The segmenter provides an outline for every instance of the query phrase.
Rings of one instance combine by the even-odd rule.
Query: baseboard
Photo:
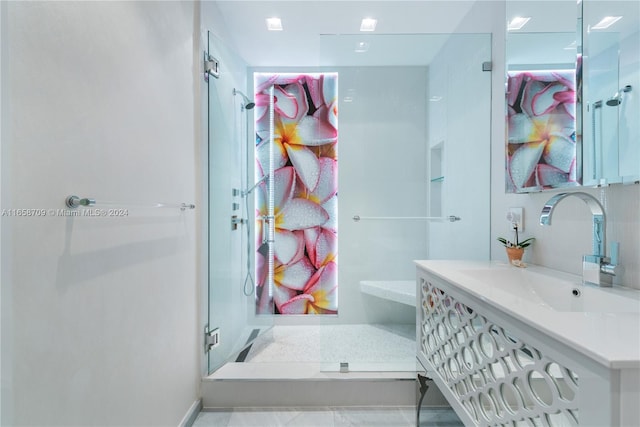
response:
[[[202,399],[197,399],[191,406],[177,427],[191,427],[195,421],[203,407]]]

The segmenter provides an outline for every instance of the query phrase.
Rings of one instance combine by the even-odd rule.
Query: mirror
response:
[[[537,1],[506,2],[506,15],[509,23],[519,24],[508,29],[506,39],[507,97],[506,192],[526,192],[583,185],[592,186],[640,182],[640,39],[640,2],[634,1],[577,0],[552,2]],[[515,17],[525,18],[515,23]]]
[[[579,162],[580,142],[576,124],[576,26],[577,14],[575,1],[544,2],[540,1],[524,2],[506,2],[508,26],[506,41],[506,101],[507,105],[506,192],[526,192],[579,185],[581,166]]]
[[[604,185],[618,183],[637,183],[640,178],[640,86],[640,1],[582,1],[583,75],[584,79],[582,99],[583,145],[583,185]]]

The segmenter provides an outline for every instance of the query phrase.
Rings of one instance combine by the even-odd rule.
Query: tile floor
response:
[[[306,409],[261,409],[241,410],[226,412],[201,412],[192,427],[278,427],[282,426],[301,427],[343,427],[351,426],[374,427],[411,427],[416,425],[414,407],[389,407],[387,408],[328,408]],[[451,408],[426,408],[422,410],[420,426],[439,427],[463,427],[462,423]]]

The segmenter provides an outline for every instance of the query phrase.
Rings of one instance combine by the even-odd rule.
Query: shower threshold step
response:
[[[251,363],[227,363],[205,379],[213,381],[218,380],[260,380],[264,379],[277,380],[300,380],[313,379],[317,380],[344,379],[416,379],[416,362],[382,364],[378,363],[357,362],[349,364],[349,372],[340,372],[340,363],[280,362],[266,362],[262,363],[254,362]]]
[[[213,374],[202,380],[203,407],[212,409],[223,408],[270,407],[369,406],[391,406],[414,405],[416,397],[416,377],[415,364],[413,371],[375,372],[352,371],[344,373],[337,371],[328,372],[321,369],[327,364],[315,363],[228,363]]]

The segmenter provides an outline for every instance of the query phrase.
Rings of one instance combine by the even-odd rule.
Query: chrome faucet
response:
[[[608,287],[612,286],[612,279],[619,271],[618,267],[619,245],[618,243],[613,244],[611,250],[611,258],[605,257],[606,233],[606,222],[604,209],[598,200],[589,194],[582,192],[574,192],[570,193],[560,193],[554,196],[546,202],[541,212],[540,221],[540,225],[551,225],[552,214],[554,209],[560,201],[570,196],[574,196],[583,200],[591,210],[593,226],[592,237],[593,245],[593,254],[583,256],[583,282],[597,285],[603,287]]]

